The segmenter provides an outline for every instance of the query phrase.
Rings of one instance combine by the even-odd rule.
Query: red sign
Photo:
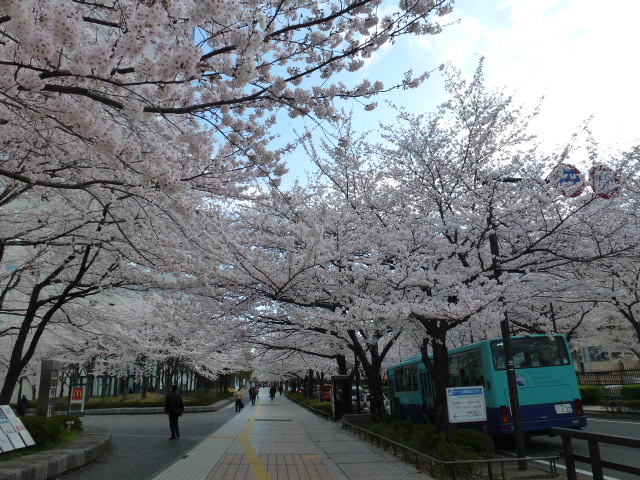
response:
[[[607,199],[615,197],[620,192],[620,178],[610,167],[603,165],[595,165],[590,169],[589,173],[593,190],[596,195]]]
[[[84,398],[84,387],[73,387],[72,391],[71,400],[71,401],[78,402],[82,402]]]

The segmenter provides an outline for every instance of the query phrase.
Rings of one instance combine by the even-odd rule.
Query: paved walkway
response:
[[[261,396],[256,406],[252,406],[246,400],[244,409],[222,427],[214,432],[180,460],[160,474],[154,480],[368,480],[429,480],[428,476],[420,473],[413,467],[355,437],[342,429],[340,423],[324,420],[283,396],[277,396],[273,402]],[[235,408],[233,404],[226,408]]]

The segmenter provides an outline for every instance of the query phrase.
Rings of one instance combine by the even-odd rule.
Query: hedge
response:
[[[585,404],[599,404],[603,399],[606,393],[606,389],[602,386],[594,385],[580,385],[580,392],[582,400]]]
[[[67,421],[75,422],[70,426],[72,431],[82,431],[82,422],[80,418],[75,416],[60,415],[49,418],[38,416],[27,416],[21,417],[23,424],[33,438],[37,446],[39,447],[60,442],[63,438],[64,433],[68,430]]]

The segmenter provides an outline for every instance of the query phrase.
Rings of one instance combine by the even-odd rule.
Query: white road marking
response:
[[[587,471],[575,468],[577,469],[574,470],[578,473],[592,477],[593,476],[592,472]],[[603,475],[603,479],[606,480],[621,480],[614,477]],[[566,470],[566,466],[556,463],[556,468],[561,468]],[[548,462],[540,460],[535,460],[535,462],[540,463],[547,465],[548,465]]]
[[[637,425],[640,423],[638,422],[627,421],[613,420],[609,420],[599,419],[589,418],[588,421],[591,422],[595,421],[596,422],[618,423],[625,424]]]

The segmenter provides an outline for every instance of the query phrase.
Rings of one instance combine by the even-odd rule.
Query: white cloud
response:
[[[413,45],[436,63],[449,61],[470,75],[474,70],[480,55],[485,56],[485,76],[489,84],[513,90],[520,101],[534,103],[542,94],[546,94],[541,121],[537,125],[541,138],[548,144],[565,141],[583,120],[594,114],[593,129],[602,146],[629,145],[640,137],[635,126],[635,116],[640,107],[640,96],[636,85],[638,70],[635,51],[640,35],[635,23],[640,16],[640,2],[629,0],[617,2],[613,8],[607,8],[598,0],[550,0],[524,1],[510,0],[498,4],[493,0],[458,0],[449,19],[461,19],[459,24],[448,27],[442,35],[414,41]]]

